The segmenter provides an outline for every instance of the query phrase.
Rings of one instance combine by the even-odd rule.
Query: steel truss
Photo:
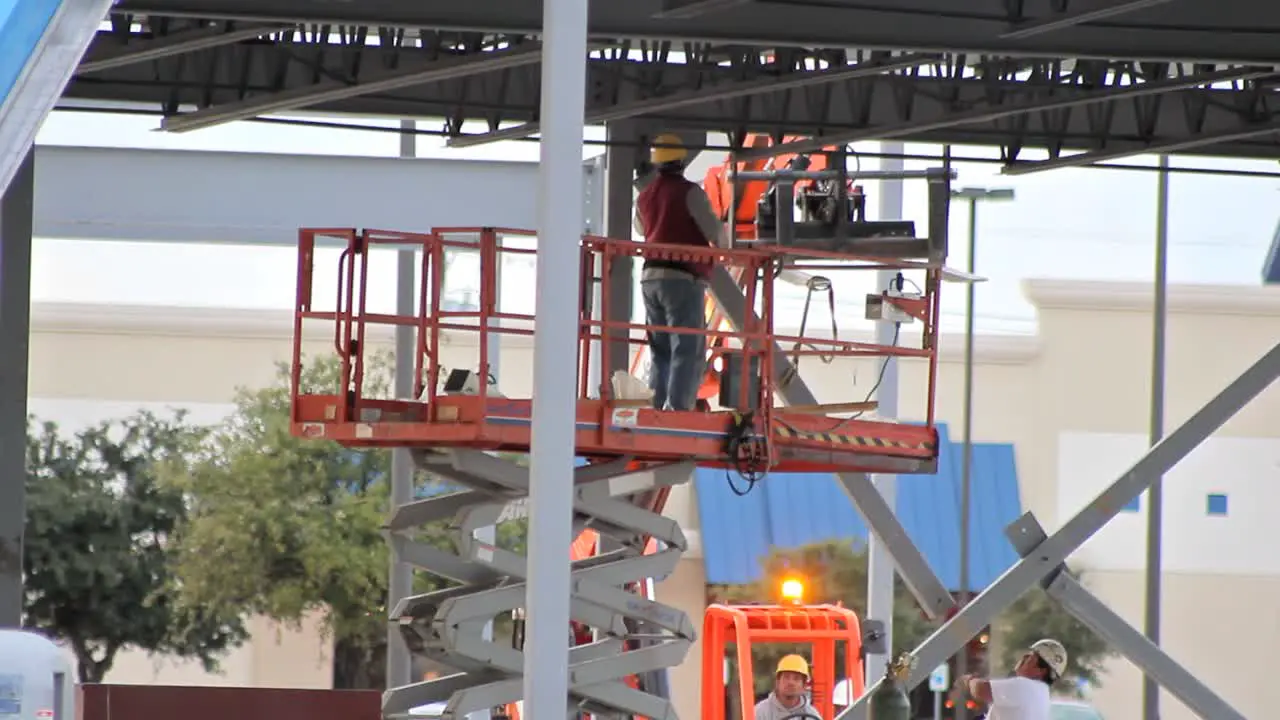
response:
[[[1275,61],[1274,32],[1280,24],[1280,7],[1268,0],[1221,0],[1211,3],[1182,0],[1008,0],[959,4],[952,0],[866,0],[856,3],[761,2],[754,0],[631,0],[593,5],[589,32],[593,38],[665,38],[765,45],[805,45],[963,51],[1026,56],[1136,58],[1270,63]],[[541,4],[524,0],[474,0],[464,3],[447,0],[384,0],[356,3],[301,3],[296,0],[121,0],[119,10],[143,14],[270,21],[278,20],[481,30],[492,32],[537,33],[541,27]]]
[[[457,718],[522,699],[523,650],[485,638],[485,626],[495,618],[524,607],[528,575],[526,557],[476,539],[475,532],[504,520],[529,492],[529,470],[512,462],[470,449],[439,452],[416,450],[412,453],[417,468],[468,489],[405,504],[394,510],[387,527],[394,553],[403,561],[457,584],[447,589],[403,599],[390,613],[411,651],[459,670],[455,674],[386,691],[383,701],[384,717],[406,716],[413,707],[446,701],[445,718]],[[575,474],[575,531],[589,528],[612,540],[618,549],[573,563],[572,619],[598,630],[599,641],[572,649],[570,656],[570,701],[585,712],[641,716],[655,720],[676,720],[670,700],[629,686],[623,679],[673,667],[682,662],[696,634],[686,613],[642,597],[621,587],[645,578],[662,579],[671,573],[688,545],[678,523],[646,508],[649,493],[690,480],[693,466],[685,462],[631,472],[629,458],[579,468]],[[458,552],[452,553],[416,541],[413,535],[422,525],[450,519]],[[650,537],[660,542],[656,553],[643,554]]]
[[[1033,59],[1001,56],[631,41],[615,42],[591,51],[586,118],[592,124],[633,118],[664,129],[725,132],[737,140],[749,132],[829,136],[849,140],[897,138],[905,141],[999,146],[1007,163],[1019,162],[1026,148],[1046,148],[1052,165],[1079,164],[1141,152],[1178,152],[1247,157],[1280,157],[1280,107],[1274,93],[1275,68],[1126,61]],[[393,27],[328,25],[242,26],[198,21],[160,31],[159,18],[141,24],[123,15],[113,30],[101,32],[67,95],[73,99],[138,102],[162,110],[167,130],[184,131],[259,115],[299,109],[334,114],[442,118],[442,131],[458,136],[467,120],[486,124],[491,133],[454,139],[458,145],[536,135],[540,87],[537,41],[532,36],[409,30]],[[1063,150],[1095,151],[1088,159],[1061,157]]]

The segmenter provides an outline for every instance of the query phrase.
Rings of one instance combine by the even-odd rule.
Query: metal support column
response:
[[[1117,515],[1124,507],[1148,488],[1280,377],[1280,344],[1277,344],[1179,427],[1169,434],[1056,532],[1036,545],[999,578],[928,638],[914,653],[916,662],[907,683],[911,688],[926,680],[931,671],[964,646],[974,629],[986,626],[1029,588],[1054,572],[1086,540]],[[874,687],[839,716],[840,720],[851,720],[864,714]],[[1112,643],[1136,661],[1141,649],[1112,639]],[[1185,688],[1169,687],[1170,692],[1179,692]],[[1229,717],[1210,714],[1211,718]]]
[[[868,653],[865,660],[866,683],[870,683],[884,676],[893,648],[893,621],[895,561],[888,545],[874,533],[870,533],[868,547],[867,618],[882,623],[884,653]],[[898,419],[899,374],[897,357],[887,355],[883,360],[883,369],[875,399],[878,403],[877,414],[888,422]],[[879,221],[902,220],[904,207],[904,181],[899,178],[890,178],[879,182],[878,217]],[[881,170],[900,173],[906,167],[901,156],[906,149],[902,143],[881,143],[883,157],[880,162]],[[896,513],[896,475],[876,474],[870,479],[887,506]],[[875,329],[876,344],[889,347],[896,342],[897,330],[893,322],[878,322]],[[897,270],[888,269],[877,272],[877,292],[889,288],[898,274]]]
[[[972,456],[973,395],[974,387],[974,357],[976,318],[976,285],[970,282],[966,289],[966,311],[963,410],[963,448],[961,481],[959,557],[959,591],[961,604],[968,602],[973,590],[970,574],[972,504],[971,500],[973,463]],[[980,202],[1013,199],[1014,191],[1008,188],[998,189],[975,187],[964,187],[950,192],[952,199],[964,200],[968,207],[967,273],[976,277],[977,215]],[[956,676],[962,676],[969,673],[967,650],[956,656]],[[955,720],[966,720],[969,716],[968,708],[962,704],[956,708]],[[945,164],[950,166],[950,146],[944,150]]]
[[[959,584],[960,604],[966,603],[972,592],[970,574],[971,536],[972,443],[974,353],[976,322],[976,284],[970,283],[966,288],[965,342],[964,351],[963,416],[964,421],[960,509],[959,568]],[[970,275],[976,274],[977,198],[970,198],[969,202],[967,262],[966,269]],[[969,673],[967,647],[957,655],[955,672],[958,678]],[[956,705],[955,720],[968,720],[969,715],[968,708],[963,702]],[[946,149],[948,165],[950,161],[950,145]]]
[[[629,239],[633,236],[634,174],[640,149],[637,144],[639,132],[635,123],[621,121],[607,124],[608,142],[619,143],[608,147],[606,156],[605,203],[605,235],[612,238]],[[631,257],[615,257],[612,261],[609,281],[611,320],[618,321],[634,320],[635,268]],[[632,352],[625,332],[614,332],[609,334],[611,364],[603,381],[608,383],[614,372],[627,370]]]
[[[22,547],[25,518],[25,463],[27,411],[34,184],[34,150],[33,146],[21,162],[0,201],[0,627],[21,627],[23,597],[22,570]]]
[[[1159,162],[1156,229],[1153,318],[1153,334],[1149,431],[1150,443],[1154,447],[1163,437],[1166,354],[1168,218],[1169,182],[1169,157],[1161,154]],[[1146,638],[1157,646],[1160,642],[1162,575],[1162,490],[1163,478],[1157,478],[1147,493],[1147,548],[1146,552],[1144,629]],[[1159,720],[1159,687],[1155,677],[1149,674],[1143,678],[1143,720]]]
[[[526,642],[531,651],[522,657],[524,709],[529,720],[563,720],[568,711],[571,572],[569,556],[573,537],[574,487],[565,480],[574,474],[577,363],[565,362],[565,353],[572,354],[578,338],[579,242],[584,223],[581,199],[588,14],[588,0],[544,0],[541,111],[542,129],[539,181],[534,366],[534,386],[540,390],[533,398],[528,559],[529,580],[526,591]]]
[[[414,361],[415,345],[414,328],[399,324],[395,329],[394,390],[396,398],[411,399],[414,387]],[[412,681],[412,663],[409,650],[396,626],[388,623],[386,673],[386,687],[391,688],[406,685]],[[396,311],[398,315],[414,315],[415,309],[416,251],[409,249],[397,250]],[[413,463],[408,448],[396,448],[392,450],[391,473],[391,511],[413,500]],[[395,607],[402,599],[412,594],[414,574],[413,567],[392,551],[391,555],[388,588],[388,610]],[[412,120],[401,120],[399,157],[407,159],[416,157],[416,123]]]

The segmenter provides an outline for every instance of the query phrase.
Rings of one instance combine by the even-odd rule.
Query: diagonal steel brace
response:
[[[941,617],[955,605],[952,595],[933,571],[921,552],[909,537],[890,506],[864,473],[840,473],[837,477],[871,530],[889,549],[904,583],[930,618]],[[710,289],[725,316],[737,331],[743,331],[749,312],[755,312],[746,306],[745,294],[726,268],[718,267],[711,278]],[[777,393],[788,405],[817,405],[817,399],[802,379],[781,347],[775,343],[772,349]],[[790,378],[789,382],[782,382],[782,378]]]
[[[1242,408],[1269,387],[1280,375],[1280,344],[1277,344],[1179,427],[1169,434],[1077,514],[1020,560],[929,637],[914,652],[915,664],[908,678],[907,687],[914,687],[927,679],[932,669],[945,662],[1025,591],[1055,571],[1090,537],[1122,511],[1124,507],[1166,474],[1202,442],[1224,425]],[[837,720],[855,720],[865,718],[870,698],[880,681],[838,716]],[[1026,532],[1020,521],[1010,526],[1010,533]]]

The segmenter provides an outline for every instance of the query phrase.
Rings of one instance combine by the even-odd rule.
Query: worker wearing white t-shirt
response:
[[[1017,663],[1012,677],[999,679],[984,679],[969,675],[960,677],[960,684],[975,700],[988,706],[987,720],[1050,720],[1051,704],[1050,689],[1054,682],[1061,678],[1067,667],[1067,652],[1060,642],[1049,638],[1035,642]]]

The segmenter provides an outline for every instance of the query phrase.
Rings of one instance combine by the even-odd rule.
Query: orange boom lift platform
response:
[[[725,164],[705,182],[735,242],[732,248],[677,248],[595,236],[580,236],[576,342],[562,357],[577,368],[575,454],[587,462],[571,480],[580,488],[573,507],[578,539],[571,551],[573,590],[570,664],[600,681],[569,688],[581,711],[662,720],[674,718],[660,669],[675,666],[696,635],[687,615],[656,602],[653,582],[669,573],[690,544],[677,523],[661,515],[672,485],[688,480],[690,465],[728,469],[752,481],[768,473],[932,473],[939,450],[933,421],[941,287],[952,272],[944,268],[947,183],[930,178],[930,238],[914,238],[914,224],[866,222],[861,188],[830,168],[835,154]],[[523,647],[501,648],[475,634],[483,619],[522,608],[525,558],[472,538],[469,529],[500,521],[528,490],[528,473],[493,453],[529,453],[532,437],[532,398],[504,395],[494,377],[496,353],[529,344],[534,333],[531,297],[500,298],[499,277],[510,292],[537,259],[537,240],[531,230],[475,227],[412,233],[367,229],[300,230],[291,391],[292,433],[353,448],[407,448],[418,468],[470,488],[399,506],[387,523],[410,563],[457,583],[441,591],[402,599],[390,614],[411,650],[461,670],[458,674],[387,691],[383,713],[396,718],[426,703],[446,701],[450,717],[489,708],[517,718]],[[720,654],[703,668],[720,665],[726,641],[738,645],[736,660],[750,676],[749,642],[812,642],[819,676],[813,689],[824,719],[830,715],[835,649],[842,642],[846,669],[860,692],[860,629],[851,611],[827,607],[717,608],[708,613],[704,631]],[[619,320],[610,305],[615,268],[650,258],[715,265],[705,329],[676,329]],[[788,386],[804,358],[913,358],[927,385],[915,424],[877,417],[872,387],[827,382],[823,403],[801,405]],[[708,347],[708,371],[696,411],[659,411],[639,375],[650,331],[702,334]],[[865,318],[917,326],[920,332],[885,344],[839,336],[831,281],[809,271],[878,274],[888,269],[897,281],[866,295]],[[414,311],[388,313],[371,270],[376,255],[392,250],[416,252]],[[375,352],[397,329],[410,331],[413,392],[396,398],[372,377]],[[413,546],[414,527],[450,517],[459,533],[455,555]],[[797,330],[776,327],[779,281],[808,287],[804,316]],[[327,387],[304,386],[304,366],[331,351],[339,359],[338,381]],[[832,318],[830,334],[808,330],[809,300],[825,289]],[[337,248],[337,263],[321,262],[322,247]]]
[[[603,237],[582,237],[578,348],[564,359],[579,364],[576,453],[588,459],[629,458],[645,464],[692,460],[702,466],[731,468],[744,472],[849,472],[928,473],[936,470],[937,434],[933,424],[941,268],[925,262],[898,261],[826,251],[766,246],[732,250],[665,247]],[[503,397],[490,383],[474,380],[490,377],[490,336],[532,336],[533,314],[496,307],[496,277],[505,258],[536,253],[530,230],[442,229],[423,234],[362,230],[302,230],[299,242],[299,270],[293,370],[293,428],[296,435],[360,447],[466,448],[489,451],[527,453],[531,442],[532,399]],[[915,297],[883,295],[883,299],[924,326],[916,347],[786,333],[774,328],[775,277],[798,260],[807,261],[805,267],[874,270],[885,268],[920,269],[926,275]],[[714,263],[739,277],[748,307],[760,307],[759,315],[749,313],[741,330],[715,329],[692,331],[597,319],[593,306],[594,284],[607,306],[612,264],[624,258],[655,258]],[[733,392],[720,392],[721,407],[704,412],[660,411],[625,393],[618,377],[589,388],[590,377],[605,377],[612,364],[610,337],[640,345],[644,333],[653,329],[703,333],[734,360]],[[775,362],[782,346],[793,359],[806,355],[916,358],[926,364],[929,387],[921,425],[866,418],[876,405],[865,398],[805,407],[778,407],[774,395]],[[416,329],[414,400],[371,397],[364,384],[368,361],[367,344],[379,326],[410,326]],[[380,246],[421,250],[418,313],[404,316],[370,311],[369,254]],[[304,323],[324,321],[341,362],[339,392],[300,387]],[[451,249],[479,254],[479,308],[474,310],[444,310],[443,270]],[[337,308],[325,312],[312,307],[316,242],[339,243]],[[443,354],[468,334],[477,350],[473,367],[445,373]]]

